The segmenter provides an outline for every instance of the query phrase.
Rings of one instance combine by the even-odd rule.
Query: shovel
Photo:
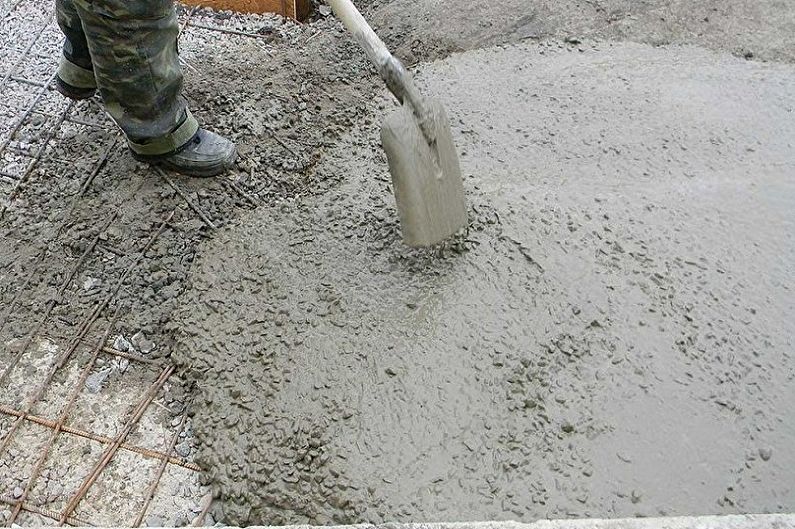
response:
[[[417,90],[408,71],[388,50],[350,0],[327,0],[336,15],[353,35],[377,68],[388,88],[402,104],[401,108],[387,118],[382,126],[381,137],[387,156],[400,218],[404,242],[413,248],[434,245],[451,236],[467,223],[466,204],[459,162],[446,112],[439,102],[423,98]]]

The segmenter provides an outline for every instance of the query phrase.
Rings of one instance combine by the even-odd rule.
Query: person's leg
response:
[[[56,0],[56,11],[57,21],[66,38],[64,44],[56,78],[56,85],[59,91],[66,96],[75,99],[83,99],[93,96],[96,89],[96,85],[91,58],[80,18],[71,0]]]
[[[97,83],[107,112],[124,132],[133,151],[143,155],[166,155],[185,144],[198,131],[198,124],[191,116],[181,95],[183,79],[177,55],[177,40],[179,29],[173,0],[74,0],[86,35]]]
[[[197,176],[211,176],[230,168],[237,154],[234,144],[217,135],[201,129],[189,111],[181,94],[183,78],[177,53],[178,21],[173,0],[72,0],[82,23],[95,77],[107,112],[125,133],[130,148],[139,159],[163,164],[181,172]]]

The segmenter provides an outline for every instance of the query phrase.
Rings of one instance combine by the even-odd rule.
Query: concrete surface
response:
[[[440,523],[420,524],[386,524],[378,526],[363,525],[327,527],[327,529],[787,529],[795,526],[795,515],[787,514],[778,515],[748,515],[718,516],[617,519],[545,520],[529,523],[507,522]],[[314,526],[291,526],[290,529],[309,529]],[[252,529],[274,529],[272,526]]]
[[[378,123],[391,110],[388,101],[376,99],[349,134],[338,139],[316,168],[326,191],[246,216],[210,241],[192,270],[192,288],[177,315],[179,347],[174,355],[197,382],[196,433],[201,440],[199,459],[209,469],[226,519],[242,524],[413,521],[611,517],[791,511],[795,497],[793,338],[795,334],[795,145],[795,71],[788,65],[751,62],[698,48],[587,41],[575,46],[530,43],[467,52],[418,68],[418,84],[441,99],[448,110],[461,157],[470,209],[470,230],[440,248],[414,252],[402,246],[384,156],[378,145]]]
[[[525,47],[476,51],[418,69],[428,89],[445,92],[464,157],[472,210],[470,231],[434,253],[409,253],[402,248],[377,128],[391,104],[350,38],[330,16],[299,26],[273,18],[197,12],[180,40],[188,98],[202,122],[239,143],[242,160],[226,180],[174,179],[181,194],[121,149],[96,100],[78,103],[56,136],[0,224],[0,305],[17,304],[0,331],[0,363],[15,353],[72,265],[98,234],[102,238],[40,332],[46,342],[62,348],[165,217],[172,221],[85,343],[93,343],[119,308],[114,335],[143,333],[157,344],[152,357],[175,355],[197,388],[199,433],[179,445],[191,456],[198,441],[204,476],[166,476],[146,525],[183,525],[194,517],[206,486],[220,499],[205,523],[330,523],[395,520],[488,519],[793,511],[793,424],[792,163],[795,12],[785,0],[592,0],[467,3],[451,0],[361,2],[392,45],[413,63],[449,57],[452,52],[521,41]],[[96,524],[127,523],[136,513],[153,472],[134,461],[120,457],[78,512]],[[57,510],[91,461],[77,445],[63,445],[33,504]],[[0,62],[18,61],[52,4],[26,0],[4,23]],[[49,91],[12,146],[34,155],[66,103]],[[12,461],[0,460],[0,494],[12,494],[33,464],[41,432],[28,428]],[[15,74],[39,82],[49,80],[62,39],[53,23]],[[29,84],[8,83],[0,108],[2,135],[36,94]],[[112,376],[97,396],[127,403],[147,387],[133,368],[124,378]],[[135,436],[163,442],[174,429],[170,409],[159,409]],[[79,408],[79,423],[113,429],[111,410],[93,409],[90,396]],[[23,395],[40,359],[30,355],[2,397]],[[27,161],[7,151],[2,169],[20,175]],[[173,387],[162,405],[183,405],[193,397]],[[24,512],[21,525],[40,526],[48,520]],[[197,216],[194,206],[221,228],[215,233]],[[101,169],[82,196],[76,195],[95,168]],[[4,203],[15,181],[0,180]],[[206,332],[192,317],[220,324]],[[105,233],[99,228],[117,211],[120,216]],[[0,0],[0,13],[18,2]],[[201,350],[179,350],[194,341]]]
[[[529,523],[507,522],[435,523],[422,524],[418,523],[370,525],[313,526],[307,525],[279,526],[252,526],[248,529],[789,529],[795,527],[795,514],[761,515],[747,515],[675,517],[618,519],[545,520]]]
[[[795,527],[795,514],[748,514],[746,515],[669,517],[657,518],[603,519],[559,520],[543,520],[531,523],[489,521],[485,522],[453,523],[417,523],[369,525],[365,524],[317,526],[307,525],[273,526],[251,526],[247,529],[789,529]],[[238,529],[234,526],[226,526],[218,524],[217,528]]]
[[[452,51],[463,51],[525,40],[533,41],[558,40],[566,38],[597,38],[601,40],[630,41],[654,45],[695,44],[717,51],[756,59],[792,62],[795,58],[795,13],[785,0],[505,0],[486,2],[462,2],[450,0],[360,0],[356,4],[369,6],[368,15],[378,30],[405,60],[413,62],[446,57]]]

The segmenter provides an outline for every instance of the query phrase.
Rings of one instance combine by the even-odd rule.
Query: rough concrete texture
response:
[[[130,269],[121,289],[35,411],[50,416],[58,412],[64,390],[118,310],[112,336],[146,334],[150,358],[164,358],[184,344],[202,347],[178,354],[186,375],[199,384],[194,418],[176,452],[191,458],[196,443],[220,503],[212,514],[229,522],[380,521],[500,517],[525,520],[562,516],[793,510],[792,437],[792,67],[734,60],[730,55],[791,63],[795,57],[795,11],[783,1],[705,0],[475,2],[357,1],[400,55],[412,62],[446,57],[453,51],[523,40],[531,42],[521,65],[516,50],[477,52],[432,65],[421,75],[431,91],[444,93],[463,155],[472,224],[468,233],[433,253],[403,249],[377,129],[391,106],[356,46],[331,17],[321,15],[305,26],[267,17],[196,11],[180,38],[188,99],[202,122],[239,143],[242,160],[226,179],[173,179],[174,186],[127,155],[97,99],[78,103],[59,128],[64,99],[48,90],[0,160],[3,219],[0,223],[0,366],[15,356],[28,335],[37,339],[0,394],[3,403],[17,403],[78,333],[81,323]],[[62,37],[53,23],[23,58],[53,6],[49,2],[2,0],[1,70],[43,84],[54,69]],[[77,512],[100,524],[130,523],[153,476],[153,466],[120,456]],[[103,357],[92,378],[113,371],[74,413],[79,425],[113,433],[117,419],[151,383],[150,372]],[[97,457],[97,445],[59,443],[30,500],[35,507],[61,508]],[[196,516],[204,490],[196,476],[167,472],[145,524],[182,526]],[[11,499],[26,479],[44,440],[42,429],[27,426],[0,460],[0,496]],[[162,450],[189,395],[175,383],[133,434],[134,442]],[[0,102],[0,137],[4,138],[39,88],[9,79]],[[691,48],[655,49],[633,45],[575,44],[586,37],[650,43],[697,43],[721,54]],[[53,131],[57,132],[18,194],[8,199],[30,160]],[[137,266],[138,252],[166,218],[172,220]],[[495,61],[490,70],[477,65],[477,84],[464,78],[477,60]],[[21,526],[53,522],[23,512]],[[224,230],[217,240],[196,209]],[[52,316],[34,330],[54,298]],[[0,526],[12,512],[3,505]],[[12,421],[0,417],[3,434]]]
[[[419,68],[418,82],[447,106],[462,158],[471,210],[469,230],[446,246],[422,253],[401,246],[386,165],[377,142],[377,123],[389,105],[377,99],[353,129],[327,152],[317,170],[328,191],[252,213],[208,242],[193,271],[191,290],[178,316],[182,344],[176,355],[199,385],[193,426],[202,444],[199,457],[222,500],[224,519],[234,523],[303,523],[515,519],[792,511],[795,500],[792,344],[794,333],[795,120],[795,72],[790,66],[750,62],[692,47],[655,48],[638,44],[585,43],[576,46],[527,44],[465,53]]]
[[[461,51],[522,40],[536,40],[589,37],[612,40],[627,40],[657,45],[695,43],[714,50],[766,60],[793,61],[795,57],[795,11],[782,0],[737,1],[671,0],[503,0],[488,2],[457,2],[441,0],[362,0],[356,3],[370,7],[370,16],[377,29],[406,61],[412,62],[445,57],[453,50]]]
[[[418,523],[371,525],[366,524],[327,526],[295,525],[289,526],[251,526],[251,529],[317,529],[321,527],[327,529],[787,529],[795,527],[795,515],[789,514],[744,515],[649,518],[615,519],[544,520],[531,523],[510,522],[512,521]]]
[[[108,346],[121,334],[131,342],[129,351],[166,364],[172,344],[171,335],[163,330],[187,285],[187,274],[198,246],[211,232],[190,206],[201,208],[219,227],[252,204],[274,203],[304,188],[318,147],[313,144],[321,134],[330,139],[358,110],[343,93],[338,103],[323,103],[328,111],[320,114],[306,92],[317,84],[334,93],[350,69],[328,57],[346,54],[346,45],[330,47],[319,37],[309,43],[325,46],[324,54],[314,53],[307,41],[320,30],[339,38],[325,19],[303,27],[275,16],[238,16],[201,10],[194,13],[179,41],[189,96],[197,117],[242,144],[243,159],[229,179],[182,179],[171,175],[181,195],[158,174],[130,157],[97,98],[72,105],[56,92],[14,80],[20,78],[37,83],[47,82],[56,66],[63,38],[51,16],[54,2],[0,0],[0,16],[8,12],[0,36],[0,78],[13,74],[0,89],[0,144],[30,106],[33,112],[0,155],[0,207],[4,214],[0,222],[0,373],[24,350],[18,365],[0,384],[0,405],[20,408],[31,400],[59,357],[75,340],[79,346],[32,409],[37,415],[56,420],[98,342],[118,311]],[[67,424],[114,437],[161,370],[133,363],[123,370],[114,358],[103,355],[95,366]],[[119,453],[75,512],[80,521],[99,525],[132,524],[157,473],[158,461]],[[64,507],[101,456],[106,445],[61,435],[26,502],[32,507],[56,511]],[[182,526],[198,517],[206,491],[194,470],[167,468],[143,523],[152,526]],[[17,431],[8,449],[0,452],[0,526],[7,524],[12,512],[6,502],[18,499],[49,439],[49,429],[27,424]],[[167,450],[189,395],[175,376],[140,420],[128,441],[145,448]],[[178,456],[191,461],[195,444],[189,420],[174,449]],[[112,300],[81,341],[81,326],[108,295]],[[21,525],[52,525],[53,521],[25,511],[16,520]],[[229,81],[238,77],[241,67],[261,74],[237,85],[233,94],[228,91]],[[333,78],[312,75],[313,64],[335,65]],[[168,217],[170,222],[144,256],[139,252]],[[0,416],[0,441],[4,440],[15,420],[5,415]],[[285,89],[270,95],[261,76]],[[19,181],[39,151],[42,155],[21,185]],[[68,107],[67,120],[59,124],[59,115]],[[41,102],[31,107],[40,91]],[[276,54],[275,48],[294,51]]]
[[[386,524],[381,526],[363,525],[335,526],[335,529],[782,529],[795,527],[795,516],[787,513],[777,515],[743,515],[630,519],[617,519],[543,520],[532,523],[504,522],[437,523]],[[291,526],[291,529],[312,529],[317,526]]]
[[[0,1],[0,80],[0,144],[9,143],[0,156],[0,341],[0,406],[21,411],[30,406],[33,415],[57,421],[74,390],[80,394],[65,424],[74,429],[115,438],[163,367],[137,363],[101,354],[84,386],[78,384],[97,344],[119,308],[119,326],[110,335],[109,346],[120,333],[133,340],[129,352],[167,355],[167,340],[156,333],[157,322],[143,307],[162,304],[179,283],[177,270],[164,278],[161,256],[178,255],[171,263],[187,263],[185,245],[173,239],[152,249],[149,255],[162,266],[130,272],[117,302],[92,325],[83,340],[77,339],[81,326],[101,300],[108,296],[160,221],[163,204],[141,188],[148,179],[122,149],[111,147],[118,136],[94,99],[74,105],[63,123],[56,125],[68,102],[56,92],[16,80],[47,83],[57,65],[63,38],[51,14],[55,2]],[[78,520],[98,525],[131,524],[143,506],[145,494],[154,481],[159,461],[122,449],[74,512]],[[103,455],[108,445],[73,435],[59,434],[26,499],[26,506],[47,511],[62,510]],[[0,526],[9,525],[13,507],[6,502],[21,498],[52,435],[51,429],[25,421],[0,453]],[[207,489],[199,484],[198,472],[173,465],[165,471],[144,523],[175,525],[195,518]],[[185,390],[174,376],[142,417],[127,443],[146,449],[166,451],[184,409]],[[38,398],[34,399],[48,375],[73,343],[76,349]],[[176,445],[183,458],[191,459],[192,437],[189,422]],[[58,523],[29,512],[22,512],[15,523],[36,526]],[[165,297],[148,303],[144,290],[152,285],[149,274],[155,274]],[[0,444],[4,443],[17,418],[0,414]],[[156,351],[139,346],[144,325]],[[29,116],[12,138],[9,134],[29,108]],[[6,368],[22,352],[19,362],[6,378]],[[31,167],[24,186],[17,180]],[[119,222],[108,225],[114,214]],[[15,199],[9,199],[19,185]]]

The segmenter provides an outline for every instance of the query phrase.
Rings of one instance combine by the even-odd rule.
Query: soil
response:
[[[148,357],[178,361],[185,386],[172,387],[137,438],[162,440],[187,402],[194,401],[184,444],[204,469],[203,486],[184,476],[167,477],[149,525],[182,525],[194,517],[207,486],[218,499],[212,517],[230,524],[415,521],[795,511],[793,441],[793,217],[795,13],[783,2],[585,1],[468,3],[377,0],[360,4],[399,56],[413,65],[423,89],[440,97],[451,115],[470,206],[470,228],[442,247],[416,252],[403,247],[378,127],[394,105],[352,41],[324,8],[303,26],[274,17],[194,11],[180,40],[190,107],[203,123],[237,141],[242,159],[229,177],[211,181],[162,176],[128,157],[96,99],[75,106],[21,191],[9,199],[15,183],[0,178],[0,366],[15,356],[27,335],[41,336],[0,394],[16,405],[75,332],[99,300],[119,289],[88,334],[74,364],[79,364],[116,316],[111,336],[144,334],[156,345]],[[127,524],[133,509],[111,477],[79,511],[107,525]],[[53,24],[16,75],[44,83],[55,65],[61,38]],[[119,412],[152,381],[135,370],[114,373],[97,398],[114,395]],[[32,117],[11,145],[34,154],[58,119],[42,113]],[[28,86],[10,83],[0,108],[2,135],[36,92]],[[47,15],[42,3],[25,1],[4,23],[10,36],[32,35],[31,24]],[[56,469],[47,475],[43,507],[62,505],[74,484]],[[117,418],[88,400],[78,413],[81,423],[113,433]],[[151,471],[126,459],[110,474],[144,493]],[[0,460],[0,495],[10,495],[27,474]],[[21,175],[27,161],[7,151],[1,169]],[[49,91],[37,108],[55,115],[66,103]],[[86,464],[66,446],[58,458],[67,470]],[[4,64],[18,59],[23,40],[0,51]],[[37,411],[54,416],[64,400],[56,395]],[[166,219],[165,228],[148,252],[139,251]],[[53,299],[53,314],[34,330]],[[18,443],[42,436],[32,428]],[[47,522],[30,516],[24,526]]]

